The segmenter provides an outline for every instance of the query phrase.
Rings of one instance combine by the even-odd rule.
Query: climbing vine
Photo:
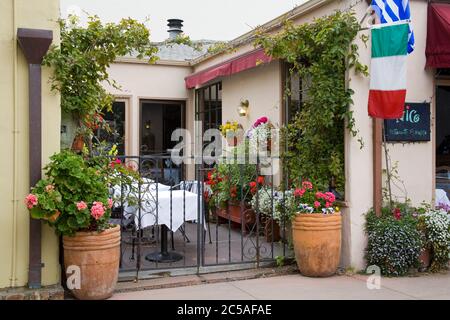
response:
[[[350,106],[352,102],[353,91],[349,89],[345,73],[352,67],[358,73],[367,74],[367,67],[358,61],[358,47],[354,42],[360,26],[353,12],[342,12],[338,11],[331,15],[319,18],[310,23],[295,25],[290,21],[285,22],[281,32],[276,34],[269,34],[258,30],[255,45],[263,47],[267,55],[284,60],[291,65],[289,71],[291,75],[297,73],[305,84],[302,94],[306,98],[291,123],[287,124],[285,131],[285,140],[287,147],[284,155],[291,176],[300,179],[306,178],[314,181],[322,188],[328,188],[331,178],[335,181],[337,189],[343,190],[345,176],[344,171],[344,134],[346,127],[354,138],[358,133]],[[286,95],[291,94],[287,88]]]

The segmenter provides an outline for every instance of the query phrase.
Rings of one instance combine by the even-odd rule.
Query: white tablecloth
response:
[[[157,193],[155,187],[141,187],[141,203],[140,208],[137,206],[128,205],[128,203],[123,203],[124,215],[127,218],[134,216],[136,228],[145,228],[151,226],[164,224],[171,230],[175,232],[185,221],[198,220],[198,198],[197,194],[191,192],[180,190],[175,190],[171,191],[169,186],[160,185]],[[121,192],[120,186],[114,186],[114,196],[116,199],[120,198]],[[134,194],[136,198],[139,196]]]

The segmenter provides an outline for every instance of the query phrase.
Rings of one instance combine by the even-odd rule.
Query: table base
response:
[[[184,258],[181,254],[171,251],[173,252],[154,252],[147,255],[146,255],[145,259],[149,261],[155,262],[166,263],[175,262],[180,260]]]

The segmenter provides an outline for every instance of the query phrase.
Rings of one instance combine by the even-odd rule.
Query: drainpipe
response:
[[[29,69],[29,168],[30,188],[34,186],[41,178],[42,162],[42,141],[41,132],[42,118],[41,111],[42,107],[41,94],[41,66],[42,60],[50,45],[53,38],[53,34],[51,30],[30,29],[18,28],[17,34],[18,42],[27,60]],[[43,265],[41,259],[41,221],[30,218],[29,237],[29,261],[28,288],[41,288],[41,278]]]
[[[10,287],[15,287],[17,279],[16,278],[17,250],[17,223],[18,201],[18,182],[17,184],[18,176],[18,167],[16,162],[18,158],[18,121],[17,100],[18,102],[17,83],[17,42],[13,40],[13,133],[13,192],[13,208],[12,235],[11,262],[10,283]],[[12,21],[13,30],[16,30],[16,23],[17,19],[16,14],[16,1],[11,0],[13,9],[13,23]]]

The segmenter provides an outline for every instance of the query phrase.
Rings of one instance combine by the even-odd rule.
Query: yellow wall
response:
[[[34,1],[24,0],[1,0],[0,6],[0,95],[2,102],[0,109],[0,144],[2,152],[2,161],[0,167],[0,202],[2,206],[0,217],[0,288],[22,286],[26,286],[28,279],[28,238],[29,214],[23,202],[25,196],[29,191],[28,158],[28,70],[26,61],[17,43],[16,34],[19,27],[28,28],[51,29],[54,33],[55,42],[59,41],[59,28],[56,21],[59,16],[59,0],[39,0],[38,6]],[[50,71],[44,67],[42,75],[42,135],[43,139],[42,160],[44,164],[48,161],[49,156],[59,150],[60,136],[60,109],[59,96],[50,91],[49,79]],[[43,285],[57,284],[60,280],[60,274],[58,258],[58,240],[53,231],[44,225],[42,240],[42,262],[46,265],[42,270]]]

